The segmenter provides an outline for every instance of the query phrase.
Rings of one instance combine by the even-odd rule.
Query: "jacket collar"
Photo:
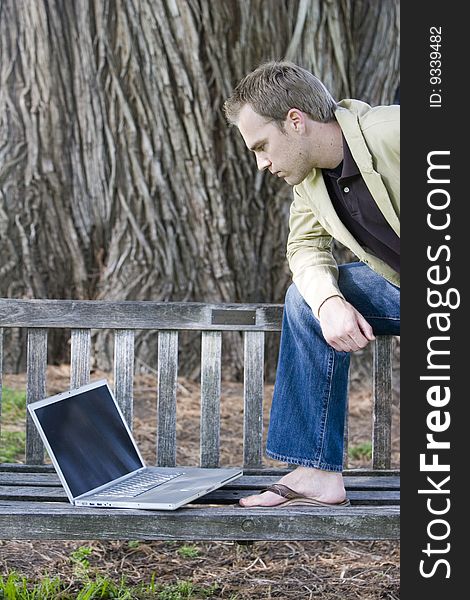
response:
[[[363,173],[374,173],[373,161],[364,139],[359,123],[359,117],[371,110],[370,106],[362,101],[354,100],[342,100],[338,105],[335,115],[355,161],[359,169]]]
[[[359,119],[367,113],[372,110],[370,106],[364,102],[356,100],[347,99],[339,102],[335,115],[355,161],[363,177],[364,181],[369,189],[379,208],[397,235],[400,235],[400,224],[399,219],[395,212],[387,190],[379,173],[374,170],[372,156],[368,148],[362,131],[360,126]]]

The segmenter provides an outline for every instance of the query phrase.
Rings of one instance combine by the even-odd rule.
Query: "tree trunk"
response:
[[[262,61],[286,57],[314,71],[338,97],[357,96],[374,104],[393,101],[398,83],[398,1],[299,0],[0,0],[0,292],[7,297],[181,300],[224,302],[281,301],[291,278],[284,258],[291,190],[287,185],[259,174],[238,133],[224,122],[222,105],[236,81]],[[113,350],[107,333],[94,336],[95,366],[110,368]],[[141,334],[136,343],[141,362],[154,365],[155,335]],[[227,362],[239,368],[241,344],[229,344]],[[185,350],[185,373],[197,371],[197,353]],[[63,338],[59,335],[50,356],[57,361],[64,359]],[[10,344],[11,364],[20,359]],[[183,346],[193,346],[194,338],[189,335]]]

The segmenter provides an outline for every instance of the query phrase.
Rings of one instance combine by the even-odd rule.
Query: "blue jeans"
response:
[[[331,471],[342,472],[344,429],[347,400],[350,353],[334,350],[324,339],[319,322],[293,283],[287,291],[284,310],[279,359],[270,418],[266,452],[269,457],[294,465],[301,465]],[[339,266],[339,287],[346,300],[354,306],[372,326],[375,335],[400,335],[400,289],[390,283],[363,263],[356,262]]]

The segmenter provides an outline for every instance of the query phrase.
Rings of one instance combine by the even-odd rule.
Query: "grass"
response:
[[[199,557],[200,553],[199,549],[195,546],[191,545],[182,545],[177,551],[177,552],[182,558],[186,558],[190,559]]]
[[[46,577],[40,582],[35,584],[33,588],[28,587],[28,582],[26,578],[20,576],[14,572],[10,572],[7,577],[0,576],[0,599],[11,600],[47,600],[55,598],[58,600],[65,597],[62,595],[63,587],[58,577],[52,578]]]
[[[172,584],[158,584],[154,573],[149,582],[131,586],[127,585],[124,577],[118,582],[97,573],[91,565],[90,560],[93,554],[93,549],[88,546],[81,546],[69,555],[69,559],[73,569],[73,578],[66,583],[57,576],[52,578],[46,574],[40,581],[31,581],[26,577],[12,571],[5,576],[0,576],[0,600],[92,600],[96,599],[133,600],[200,600],[213,598],[218,589],[217,585],[206,587],[198,586],[187,580],[180,580]],[[186,547],[186,552],[191,549],[190,556],[195,557],[194,550],[199,551],[193,546],[183,546],[180,550]]]
[[[58,577],[51,578],[46,575],[40,582],[32,582],[15,572],[10,572],[6,577],[0,576],[0,600],[92,600],[96,599],[111,600],[200,600],[214,598],[218,588],[217,584],[206,588],[194,585],[191,581],[179,581],[174,584],[167,585],[157,584],[154,579],[149,583],[136,586],[128,586],[124,579],[117,583],[106,577],[99,576],[80,582],[67,584]]]
[[[349,458],[354,459],[363,459],[370,460],[372,457],[372,442],[366,442],[352,446],[348,450],[348,454]]]
[[[24,423],[26,415],[26,396],[25,392],[21,392],[5,387],[2,389],[1,418],[2,427],[0,441],[0,462],[13,462],[21,460],[25,446],[25,431],[17,429],[19,423]]]

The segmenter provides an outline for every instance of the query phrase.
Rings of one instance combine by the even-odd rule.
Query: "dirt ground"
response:
[[[124,576],[129,584],[148,582],[154,574],[158,583],[171,584],[181,580],[191,580],[194,585],[203,588],[217,585],[217,590],[210,598],[263,600],[271,598],[299,599],[320,598],[330,600],[334,598],[374,600],[399,598],[399,541],[363,542],[278,542],[243,544],[228,542],[199,543],[187,542],[74,542],[0,541],[0,574],[14,570],[35,580],[46,574],[52,577],[56,575],[71,581],[78,575],[70,555],[82,545],[92,549],[89,558],[91,572],[119,579]],[[180,378],[178,387],[177,422],[177,464],[197,465],[199,453],[199,386],[192,381]],[[223,381],[221,407],[221,466],[238,465],[242,463],[243,395],[242,384]],[[138,445],[147,463],[155,463],[156,379],[153,374],[137,375],[135,383],[134,429]],[[372,421],[370,393],[353,385],[350,390],[349,423],[349,447],[356,447],[369,440]],[[69,368],[65,366],[48,368],[47,391],[51,395],[69,387]],[[398,402],[394,400],[392,438],[393,466],[399,465],[399,425]],[[24,389],[25,375],[4,375],[5,387]],[[265,392],[265,431],[267,430],[272,386],[267,384]],[[369,466],[366,458],[351,459],[349,466]],[[94,371],[92,381],[104,377],[113,382],[110,374]],[[284,466],[276,462],[266,459],[266,465]]]

